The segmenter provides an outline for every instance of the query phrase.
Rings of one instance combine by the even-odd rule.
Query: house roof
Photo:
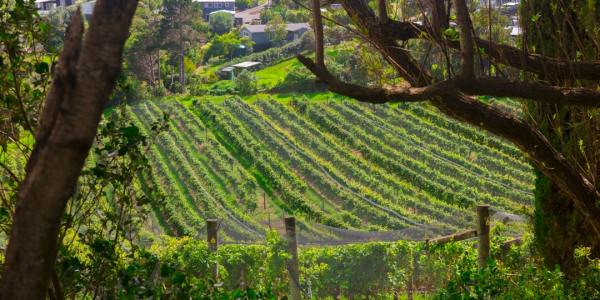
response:
[[[208,14],[211,15],[218,13],[228,13],[234,15],[235,13],[235,11],[227,10],[217,10],[219,11],[215,11]]]
[[[243,68],[247,68],[261,64],[260,62],[252,61],[247,61],[233,65],[232,66],[232,67]]]
[[[288,23],[284,25],[286,25],[286,29],[293,32],[296,31],[303,29],[309,29],[310,27],[308,23]],[[259,25],[244,25],[243,28],[245,28],[250,32],[254,33],[265,32],[267,25],[263,24]]]
[[[235,0],[194,0],[194,2],[205,3],[215,3],[220,2],[218,3],[227,2],[235,2]]]
[[[256,19],[260,19],[260,15],[261,11],[265,9],[266,5],[266,3],[250,8],[246,10],[238,12],[235,15],[236,18],[241,18],[243,21],[243,23],[249,23]]]

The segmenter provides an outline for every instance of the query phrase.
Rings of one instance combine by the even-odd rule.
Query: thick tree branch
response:
[[[441,36],[442,31],[449,27],[449,15],[447,12],[446,6],[443,0],[428,0],[428,2],[431,12],[432,19],[431,22],[433,36],[437,38]],[[447,5],[450,6],[450,4]]]
[[[513,81],[501,78],[477,78],[469,80],[461,80],[457,79],[453,85],[459,90],[470,95],[485,95],[499,97],[512,97],[532,100],[542,103],[565,105],[574,105],[590,107],[600,107],[600,91],[586,88],[568,88],[552,86],[538,81]]]
[[[52,92],[48,94],[42,118],[42,126],[35,136],[42,136],[44,141],[36,143],[32,157],[28,162],[26,177],[20,187],[0,285],[0,299],[44,299],[47,290],[51,270],[56,257],[58,232],[61,218],[66,204],[71,195],[92,143],[104,108],[113,89],[115,81],[121,69],[121,58],[123,48],[137,3],[137,0],[97,0],[91,22],[79,55],[77,55],[81,39],[82,25],[80,17],[75,17],[68,34],[66,47],[59,63],[64,72],[53,81]]]
[[[454,0],[455,6],[456,8],[457,20],[460,32],[460,43],[461,65],[461,71],[460,76],[464,79],[474,78],[474,60],[473,49],[472,26],[466,2],[465,0]]]
[[[571,78],[583,80],[600,80],[600,61],[574,61],[554,58],[536,54],[527,53],[518,48],[506,45],[494,43],[480,38],[475,37],[474,42],[478,49],[482,49],[489,56],[498,63],[518,69],[547,77],[549,74],[558,78]],[[405,41],[419,38],[435,40],[434,35],[423,26],[412,22],[406,22],[390,20],[388,26],[380,26],[374,25],[373,27],[385,32],[386,35],[397,40]],[[448,47],[455,49],[460,49],[460,43],[456,41],[446,40]]]
[[[429,100],[435,96],[440,96],[453,90],[459,91],[471,95],[484,95],[498,97],[513,97],[536,101],[542,103],[562,105],[574,105],[592,107],[600,107],[600,91],[583,88],[569,88],[557,87],[534,81],[528,82],[512,81],[501,78],[475,78],[467,80],[456,78],[436,83],[423,87],[366,87],[341,81],[331,74],[324,68],[320,68],[310,59],[302,55],[298,55],[299,61],[320,79],[326,83],[330,91],[354,98],[366,100],[372,103],[416,102]]]
[[[377,0],[378,16],[380,20],[381,23],[387,23],[389,20],[387,9],[387,1],[385,0]]]
[[[317,66],[320,68],[325,68],[324,59],[324,46],[323,27],[321,13],[320,4],[320,0],[312,0],[313,25],[314,32],[315,36],[315,55]]]
[[[451,89],[451,81],[445,81],[425,87],[419,87],[415,88],[409,87],[395,87],[381,88],[373,87],[371,88],[344,82],[338,79],[323,68],[319,68],[312,60],[300,54],[297,58],[302,63],[321,80],[327,84],[330,91],[350,97],[363,100],[372,103],[414,102],[422,101],[426,101],[433,97]]]

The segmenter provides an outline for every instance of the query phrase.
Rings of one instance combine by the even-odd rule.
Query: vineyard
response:
[[[488,203],[495,214],[503,218],[517,218],[522,209],[532,202],[533,171],[518,150],[500,140],[475,129],[448,120],[432,109],[423,105],[379,106],[346,101],[326,101],[311,103],[293,100],[288,103],[269,100],[260,100],[250,103],[238,100],[181,102],[172,101],[147,101],[127,108],[132,122],[147,133],[154,122],[167,118],[169,125],[168,132],[162,133],[151,147],[148,154],[153,170],[152,174],[142,174],[142,188],[153,187],[161,194],[160,204],[156,205],[151,223],[153,232],[198,237],[205,235],[205,219],[220,219],[220,239],[224,242],[251,242],[264,240],[266,228],[282,229],[281,218],[286,215],[296,215],[299,221],[299,241],[306,243],[410,239],[421,239],[471,228],[474,223],[474,208],[477,203]]]

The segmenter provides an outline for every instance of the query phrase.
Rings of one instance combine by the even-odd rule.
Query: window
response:
[[[205,8],[211,8],[212,4],[211,6],[211,3],[205,3],[204,7],[205,5]]]
[[[217,8],[221,8],[223,4],[224,3],[218,3],[220,2],[216,3],[215,4],[216,9]]]

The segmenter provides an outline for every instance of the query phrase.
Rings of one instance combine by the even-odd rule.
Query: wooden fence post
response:
[[[478,205],[477,208],[478,223],[477,224],[478,248],[478,256],[479,268],[481,269],[486,267],[487,261],[490,255],[490,226],[489,205]]]
[[[287,268],[289,277],[290,299],[295,300],[299,300],[301,299],[299,283],[299,268],[297,246],[297,242],[295,221],[295,217],[285,217],[285,227],[286,235],[288,246],[288,250],[291,256],[290,260],[287,263]]]
[[[218,220],[214,219],[208,219],[206,222],[207,231],[207,235],[208,249],[210,253],[216,253],[218,248]],[[215,261],[211,268],[212,274],[212,278],[216,284],[218,281],[218,263]]]

